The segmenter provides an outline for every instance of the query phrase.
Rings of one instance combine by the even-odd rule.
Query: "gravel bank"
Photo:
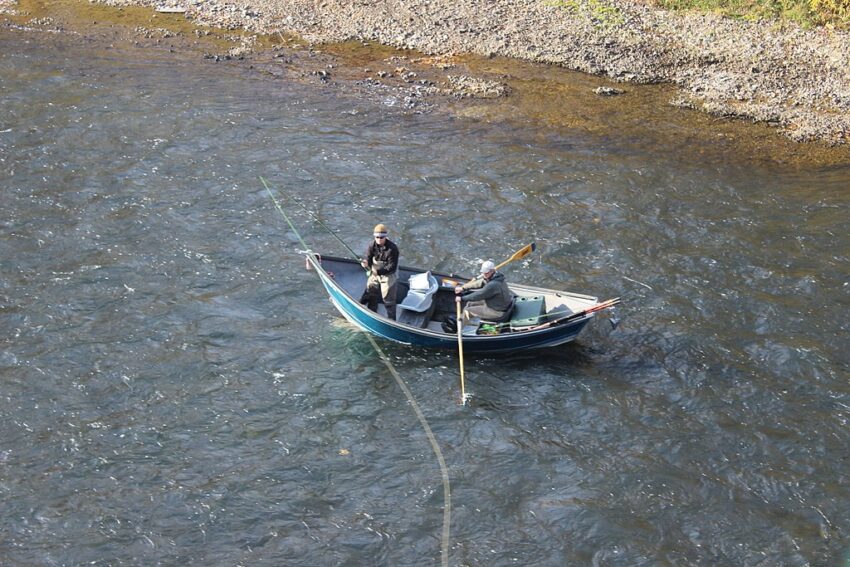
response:
[[[792,26],[735,21],[711,15],[676,14],[625,0],[275,0],[89,0],[112,6],[146,6],[180,12],[197,24],[268,34],[279,32],[294,34],[314,44],[361,40],[438,56],[468,53],[548,63],[626,83],[672,83],[679,88],[669,103],[721,116],[739,117],[779,127],[791,140],[819,142],[838,147],[850,143],[850,32],[822,29],[806,31]],[[16,0],[0,0],[0,13],[15,13]],[[508,93],[497,85],[487,85],[487,96]],[[253,50],[253,42],[245,41],[240,49],[243,53]],[[469,85],[452,85],[462,90]]]
[[[725,116],[738,116],[776,125],[794,140],[819,141],[834,145],[850,143],[850,33],[824,29],[809,31],[767,23],[748,23],[707,15],[681,15],[623,0],[584,1],[544,0],[257,0],[168,0],[167,6],[185,9],[186,16],[201,24],[246,29],[260,33],[289,32],[318,43],[358,39],[435,55],[465,53],[496,55],[549,63],[626,82],[650,83],[669,82],[679,86],[679,94],[671,103]],[[110,5],[164,5],[158,0],[103,0]]]

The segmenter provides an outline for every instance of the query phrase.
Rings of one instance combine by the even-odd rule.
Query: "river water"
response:
[[[373,224],[384,221],[401,247],[403,264],[471,274],[481,259],[500,261],[533,240],[539,251],[505,270],[510,280],[608,297],[623,296],[617,330],[601,317],[574,344],[533,355],[466,358],[468,405],[460,406],[457,355],[380,343],[417,401],[445,457],[451,485],[449,564],[474,566],[649,565],[847,565],[850,546],[848,332],[850,167],[783,170],[731,158],[719,164],[625,140],[401,111],[392,99],[373,104],[312,87],[257,77],[236,66],[91,47],[0,31],[0,184],[4,198],[0,242],[0,493],[0,558],[7,565],[439,565],[444,496],[438,462],[410,404],[365,336],[341,320],[298,252],[302,246],[275,209],[257,176],[297,197],[357,251],[367,244]],[[281,192],[280,199],[311,248],[346,256],[347,251]]]

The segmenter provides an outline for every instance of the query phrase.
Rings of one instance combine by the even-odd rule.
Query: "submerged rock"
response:
[[[601,86],[596,88],[593,92],[598,95],[603,96],[615,96],[619,95],[624,94],[625,91],[621,89],[610,87]]]

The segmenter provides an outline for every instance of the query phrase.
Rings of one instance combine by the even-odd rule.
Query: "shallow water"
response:
[[[444,498],[438,465],[416,416],[367,339],[342,321],[297,252],[302,246],[274,208],[257,176],[297,196],[357,251],[366,245],[373,223],[388,222],[406,264],[469,274],[483,257],[500,261],[531,240],[539,245],[535,255],[505,271],[511,280],[623,299],[619,329],[597,319],[575,344],[541,353],[498,358],[466,357],[470,405],[461,407],[456,355],[381,343],[429,420],[449,466],[452,493],[451,565],[843,565],[850,549],[848,333],[848,167],[785,172],[748,163],[684,160],[631,141],[463,120],[434,114],[413,115],[311,88],[258,78],[233,66],[76,46],[4,31],[0,33],[0,177],[5,201],[0,240],[0,496],[0,555],[7,564],[438,565]],[[284,205],[313,249],[344,256],[348,251],[284,196]]]

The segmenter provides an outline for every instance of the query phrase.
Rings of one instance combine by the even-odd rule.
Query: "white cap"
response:
[[[480,272],[481,274],[485,274],[491,272],[491,271],[495,271],[496,267],[493,261],[491,260],[487,260],[482,263]]]

